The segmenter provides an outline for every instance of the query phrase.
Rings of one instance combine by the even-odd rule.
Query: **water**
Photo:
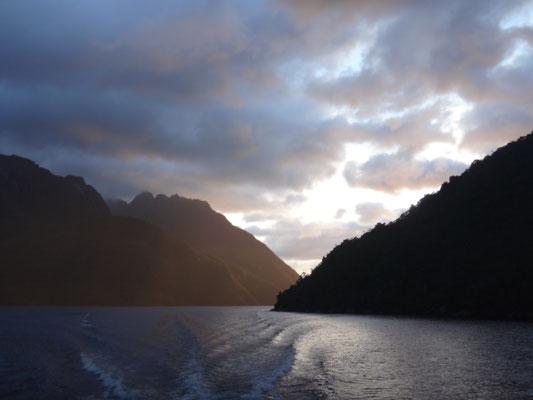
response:
[[[263,307],[165,307],[159,308],[0,308],[0,399],[323,399],[533,399],[533,324],[479,321],[454,321],[384,317],[274,313]]]

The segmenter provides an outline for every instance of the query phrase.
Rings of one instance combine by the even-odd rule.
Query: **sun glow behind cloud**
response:
[[[360,235],[372,227],[374,223],[392,221],[425,195],[437,191],[440,185],[429,185],[416,189],[402,188],[392,193],[361,187],[351,187],[347,185],[343,172],[348,162],[364,165],[374,156],[386,154],[393,155],[399,151],[398,146],[379,147],[368,142],[347,141],[343,145],[344,159],[335,165],[335,174],[325,179],[314,182],[312,186],[301,192],[305,200],[286,208],[286,216],[299,222],[303,225],[335,220],[339,225],[344,224],[348,227],[344,237],[350,237]],[[446,141],[429,141],[414,155],[413,160],[428,162],[444,159],[456,161],[466,166],[476,159],[482,158],[483,154],[461,146],[465,131],[462,120],[474,107],[472,103],[464,99],[458,93],[452,92],[445,95],[429,96],[413,106],[394,111],[387,110],[362,119],[357,110],[347,105],[343,106],[327,104],[322,104],[322,119],[327,120],[341,119],[352,125],[377,121],[384,123],[429,108],[441,101],[443,113],[440,117],[431,119],[428,123],[449,137]],[[311,72],[301,73],[289,84],[296,88],[304,87],[307,79],[316,79],[326,81],[339,79],[346,75],[357,75],[363,70],[369,47],[359,44],[328,59],[326,63],[306,65],[304,69]],[[532,49],[526,41],[518,39],[514,47],[498,65],[497,68],[511,67]],[[243,213],[226,213],[227,217],[235,224],[245,229],[253,227],[269,230],[275,229],[276,219],[248,223]],[[313,258],[304,258],[285,258],[300,272],[307,272],[321,260]],[[357,211],[367,204],[379,206],[381,215],[369,225],[366,216]],[[505,29],[529,24],[528,20],[514,14],[505,25]],[[298,239],[304,239],[308,236],[320,236],[320,232],[304,232]],[[262,240],[269,242],[269,235],[256,235]]]
[[[533,2],[489,0],[485,1],[373,2],[284,1],[276,2],[132,2],[117,0],[111,8],[106,2],[56,3],[28,2],[0,2],[0,34],[7,39],[0,44],[0,132],[0,151],[29,157],[56,173],[82,175],[107,197],[131,198],[142,190],[205,199],[233,223],[250,231],[301,272],[312,267],[337,243],[370,229],[376,222],[389,221],[471,163],[501,145],[531,131],[533,124],[533,34]]]

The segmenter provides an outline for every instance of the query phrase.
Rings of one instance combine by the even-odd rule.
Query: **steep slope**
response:
[[[380,224],[360,238],[346,240],[330,252],[310,275],[280,295],[275,310],[440,315],[464,315],[506,318],[533,318],[531,307],[533,300],[533,133],[498,150],[483,160],[475,162],[460,177],[451,177],[449,183],[443,184],[439,192],[425,197],[396,221],[387,225]]]
[[[224,266],[207,256],[199,254],[151,224],[131,218],[121,217],[109,217],[92,221],[87,220],[49,225],[41,225],[29,232],[0,241],[0,304],[35,305],[213,305],[238,305],[255,304],[254,299],[235,282]]]
[[[269,249],[252,235],[245,231],[232,225],[223,215],[212,210],[208,203],[204,201],[187,199],[176,195],[169,197],[162,195],[153,196],[149,193],[141,193],[129,204],[123,201],[109,201],[110,209],[114,215],[130,216],[150,222],[170,232],[181,241],[196,249],[201,249],[215,258],[223,262],[228,268],[235,280],[239,282],[245,290],[252,294],[259,304],[273,304],[278,293],[287,288],[297,280],[298,274],[288,266]]]
[[[98,193],[81,178],[69,176],[65,178],[54,175],[29,160],[20,157],[0,155],[0,304],[79,305],[252,305],[260,304],[254,293],[245,288],[228,266],[199,249],[193,249],[167,232],[148,222],[126,217],[112,217],[107,206]]]
[[[104,201],[96,190],[84,182],[83,178],[70,175],[65,178],[53,175],[30,160],[14,155],[10,156],[0,155],[0,227],[0,235],[11,234],[15,230],[22,230],[38,223],[52,220],[58,221],[81,218],[98,218],[110,216],[109,209]]]

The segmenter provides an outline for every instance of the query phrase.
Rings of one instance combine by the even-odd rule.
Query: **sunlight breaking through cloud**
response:
[[[264,2],[128,2],[45,3],[32,1],[0,3],[0,59],[0,151],[29,157],[55,173],[82,175],[107,197],[131,198],[144,190],[204,199],[236,225],[253,231],[286,260],[315,260],[313,245],[325,251],[342,238],[360,234],[373,219],[357,213],[369,205],[392,218],[464,168],[506,142],[530,132],[533,126],[533,2],[491,0],[487,1],[371,2],[284,1]]]

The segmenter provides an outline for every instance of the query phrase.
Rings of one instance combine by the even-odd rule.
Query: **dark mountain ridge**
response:
[[[121,217],[110,217],[103,219],[74,221],[40,225],[28,232],[0,241],[0,305],[83,305],[144,306],[167,305],[243,305],[258,304],[253,295],[244,290],[219,261],[198,252],[151,224],[133,218]]]
[[[254,268],[239,270],[200,246],[192,247],[170,231],[138,218],[111,216],[109,209],[97,191],[78,177],[69,176],[65,178],[53,175],[49,171],[22,157],[0,155],[0,304],[11,305],[247,305],[273,304],[277,292],[289,286],[295,279],[278,278],[278,265],[265,262],[265,272],[257,275]],[[196,201],[197,212],[191,214],[197,223],[203,223],[202,215],[207,212],[213,213],[220,222],[231,225],[224,217],[216,213],[204,202]]]
[[[374,313],[533,319],[533,287],[533,133],[499,149],[481,161],[476,161],[460,176],[452,176],[437,193],[426,196],[394,222],[387,224],[378,224],[370,231],[358,238],[348,239],[333,249],[309,275],[278,296],[276,310],[320,312]]]
[[[167,196],[160,194],[154,197],[151,193],[145,192],[134,198],[129,204],[123,201],[110,200],[108,203],[113,215],[134,217],[151,223],[169,232],[182,242],[194,249],[200,249],[211,256],[223,262],[245,289],[254,295],[260,304],[273,304],[278,292],[290,286],[298,278],[298,274],[287,265],[266,246],[249,233],[233,225],[221,214],[214,211],[207,202],[194,199],[188,199],[177,195]]]
[[[0,222],[0,236],[29,228],[36,223],[54,221],[84,218],[102,218],[111,216],[108,207],[98,192],[91,186],[86,184],[83,178],[70,175],[64,178],[51,174],[48,170],[41,168],[32,161],[15,155],[8,156],[0,155]]]

